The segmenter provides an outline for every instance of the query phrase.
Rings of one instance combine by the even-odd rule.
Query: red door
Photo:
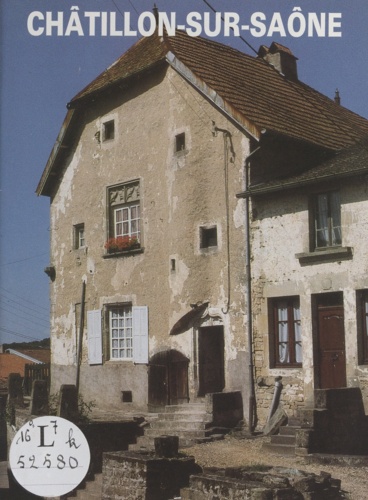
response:
[[[319,386],[321,389],[346,387],[346,370],[345,347],[344,317],[343,306],[339,305],[334,306],[331,305],[327,306],[318,306],[318,337],[319,371]]]

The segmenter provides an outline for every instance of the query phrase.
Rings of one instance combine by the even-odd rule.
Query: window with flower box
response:
[[[108,188],[108,214],[109,224],[108,239],[105,244],[105,248],[109,254],[130,251],[141,247],[140,212],[140,186],[139,181],[135,181],[124,184]]]

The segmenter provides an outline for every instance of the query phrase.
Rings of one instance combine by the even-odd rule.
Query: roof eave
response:
[[[296,180],[288,182],[282,182],[276,185],[268,186],[251,187],[247,190],[236,195],[237,198],[249,198],[253,196],[260,196],[286,190],[290,190],[300,188],[306,186],[339,179],[359,176],[360,175],[364,175],[368,173],[368,166],[353,171],[338,173],[327,174],[304,180]]]
[[[61,152],[65,147],[65,140],[66,136],[71,124],[75,113],[75,109],[69,109],[64,120],[55,143],[52,150],[45,167],[40,180],[36,189],[36,194],[39,196],[43,195],[46,196],[50,196],[49,183],[50,185],[50,177],[53,176],[54,170],[55,165],[59,156]]]

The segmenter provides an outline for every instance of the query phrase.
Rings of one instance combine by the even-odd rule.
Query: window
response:
[[[357,292],[357,317],[358,339],[358,352],[359,364],[368,364],[368,290],[362,290]]]
[[[110,345],[110,355],[111,359],[133,359],[133,343],[132,320],[132,310],[131,306],[120,306],[109,310],[109,323]]]
[[[132,361],[136,363],[148,364],[148,310],[147,306],[135,306],[124,304],[106,305],[103,311],[99,310],[87,311],[88,360],[90,365],[102,364],[103,360],[122,361]]]
[[[78,224],[74,226],[74,248],[77,249],[85,247],[85,237],[84,224]]]
[[[109,239],[105,246],[110,253],[129,250],[139,247],[141,239],[140,224],[140,196],[139,181],[133,182],[110,188],[108,192],[109,206]]]
[[[270,309],[269,313],[270,331],[270,357],[271,367],[294,367],[301,366],[302,360],[301,327],[299,297],[286,297],[288,298],[273,299],[269,301]]]
[[[102,124],[102,139],[104,142],[109,140],[113,140],[115,136],[115,125],[114,120],[110,120]]]
[[[339,192],[335,191],[316,195],[313,199],[313,233],[312,250],[323,249],[327,247],[341,246],[342,241],[341,230],[341,212]]]
[[[185,133],[180,133],[175,136],[175,152],[177,153],[185,150]]]
[[[213,226],[209,227],[201,227],[200,230],[200,249],[204,249],[212,247],[217,247],[217,226]]]

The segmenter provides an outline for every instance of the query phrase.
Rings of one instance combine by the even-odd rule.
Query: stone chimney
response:
[[[278,72],[282,74],[288,79],[294,81],[298,81],[297,68],[297,58],[291,53],[290,49],[278,43],[273,42],[270,47],[262,45],[259,49],[258,56],[262,58],[270,64],[275,67]]]

